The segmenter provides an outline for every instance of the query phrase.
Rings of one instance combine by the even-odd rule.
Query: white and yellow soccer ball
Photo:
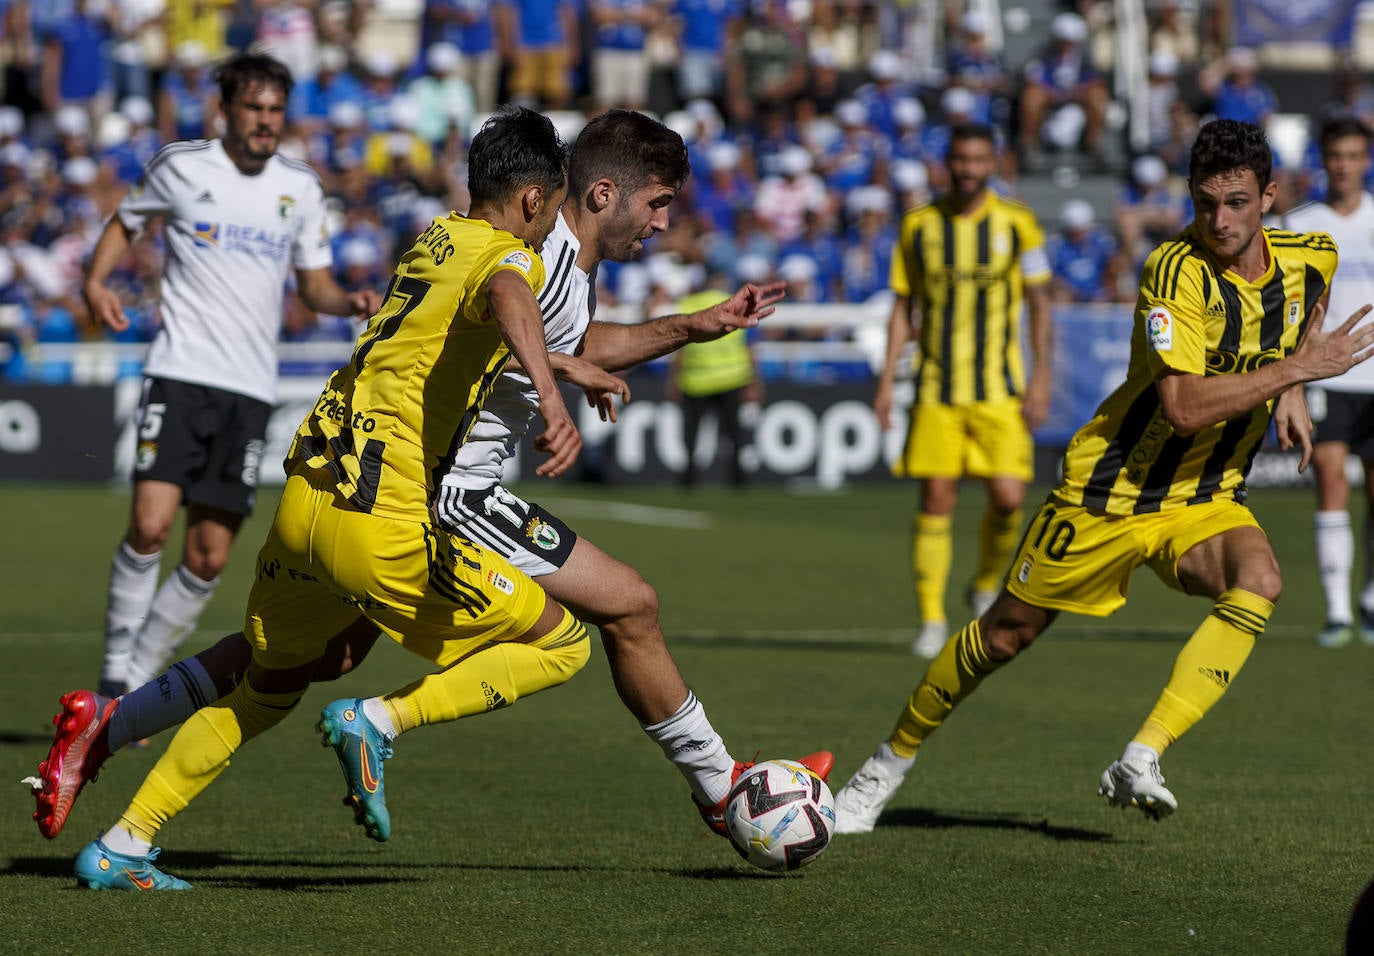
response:
[[[725,813],[727,834],[732,845],[743,858],[762,869],[777,872],[794,870],[816,859],[829,845],[836,821],[834,798],[825,781],[798,761],[779,759],[758,763],[740,775],[727,797]]]

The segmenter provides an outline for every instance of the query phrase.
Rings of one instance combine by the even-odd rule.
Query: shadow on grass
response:
[[[753,878],[762,872],[728,867],[681,869],[666,867],[627,867],[619,865],[480,863],[446,862],[371,864],[364,860],[334,860],[256,856],[245,854],[189,851],[176,853],[157,862],[164,870],[202,888],[334,892],[363,886],[431,882],[436,871],[560,873],[645,872],[697,880],[729,880]],[[0,866],[0,876],[25,876],[73,880],[75,849],[70,857],[12,857]],[[256,874],[249,872],[284,868],[314,871],[280,875]],[[237,871],[235,875],[214,872],[227,869]]]
[[[1056,826],[1043,819],[1031,820],[1011,814],[988,814],[936,811],[917,808],[899,808],[884,812],[877,821],[878,828],[901,827],[932,829],[945,829],[960,828],[1013,830],[1044,835],[1054,840],[1070,842],[1121,842],[1116,834],[1073,827]]]
[[[51,745],[53,738],[53,732],[34,733],[0,729],[0,746],[10,746]],[[46,756],[46,752],[42,756]]]

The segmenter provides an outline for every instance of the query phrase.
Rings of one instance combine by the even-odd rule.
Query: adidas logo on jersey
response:
[[[197,196],[195,201],[198,203],[213,203],[214,199],[210,190],[206,189]]]

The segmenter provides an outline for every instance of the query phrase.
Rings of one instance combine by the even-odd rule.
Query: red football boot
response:
[[[110,755],[107,730],[110,718],[119,705],[119,700],[108,698],[87,690],[79,690],[63,695],[60,700],[63,710],[52,719],[57,730],[47,757],[38,767],[39,779],[33,790],[37,809],[33,815],[42,836],[52,840],[61,832],[76,798],[87,783],[95,779],[101,767]]]

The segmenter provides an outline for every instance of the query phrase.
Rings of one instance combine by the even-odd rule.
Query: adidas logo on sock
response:
[[[1204,667],[1199,667],[1199,673],[1210,679],[1224,689],[1229,688],[1230,672],[1226,670]]]

